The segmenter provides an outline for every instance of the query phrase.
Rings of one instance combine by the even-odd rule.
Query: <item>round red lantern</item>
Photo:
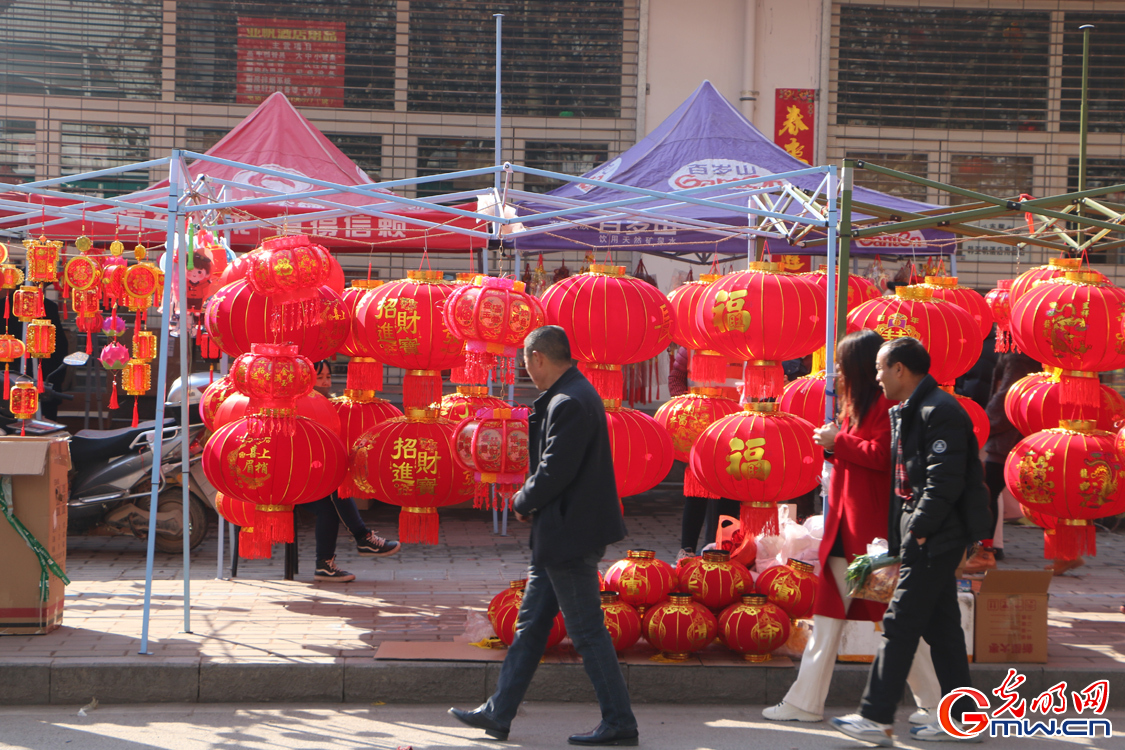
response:
[[[881,293],[872,281],[863,276],[855,274],[848,274],[848,287],[847,308],[849,312],[865,302],[880,297]],[[827,297],[828,278],[827,265],[821,264],[817,270],[802,274],[812,279]]]
[[[697,319],[712,340],[717,351],[732,360],[747,361],[744,393],[747,400],[780,396],[785,380],[780,361],[805,356],[823,345],[824,337],[823,311],[826,303],[825,294],[810,277],[782,272],[778,263],[751,262],[749,270],[728,275],[708,287],[700,302]]]
[[[661,651],[665,658],[679,661],[686,660],[691,653],[703,649],[713,641],[718,631],[718,623],[711,611],[694,600],[690,594],[674,592],[665,600],[655,605],[643,615],[643,635],[647,641]]]
[[[342,299],[351,316],[351,324],[348,335],[340,348],[340,353],[349,357],[347,376],[347,388],[351,390],[367,390],[378,391],[383,389],[383,364],[375,358],[376,351],[368,348],[359,341],[355,335],[356,320],[358,304],[364,295],[383,284],[381,280],[361,279],[353,281],[350,287],[343,292]]]
[[[30,284],[44,284],[58,282],[58,262],[63,245],[62,241],[49,241],[42,235],[38,240],[30,238],[23,240],[23,244],[26,249],[28,267],[27,278]]]
[[[26,349],[22,341],[14,336],[9,334],[0,334],[0,362],[4,362],[4,375],[3,398],[8,400],[10,391],[9,380],[9,370],[11,362],[21,359],[25,356]]]
[[[671,566],[655,557],[655,552],[651,550],[628,550],[626,559],[616,562],[608,568],[604,576],[606,589],[618,592],[621,600],[637,609],[642,615],[648,607],[660,601],[677,586],[677,578]]]
[[[238,543],[238,555],[245,559],[261,559],[271,557],[272,544],[267,534],[261,529],[255,527],[258,517],[253,503],[227,496],[222,493],[216,493],[215,503],[216,511],[227,521],[240,528]]]
[[[867,302],[849,314],[847,329],[849,333],[866,328],[874,330],[887,340],[907,336],[920,340],[930,354],[931,360],[930,374],[941,384],[951,384],[961,375],[968,371],[980,356],[983,338],[976,320],[960,306],[933,297],[932,290],[923,286],[900,286],[895,289],[896,297],[883,297]]]
[[[781,411],[800,417],[815,426],[823,424],[826,418],[825,405],[825,382],[826,374],[823,370],[817,373],[799,377],[786,383],[782,396],[778,403]]]
[[[21,269],[14,265],[6,263],[0,264],[0,289],[14,289],[23,284],[24,279],[24,275]]]
[[[528,409],[524,407],[514,408],[506,405],[502,408],[479,410],[476,415],[465,419],[456,426],[453,437],[454,457],[463,469],[473,472],[476,488],[474,507],[488,508],[488,485],[498,485],[499,500],[490,506],[500,510],[508,503],[516,487],[522,485],[528,466]]]
[[[722,641],[730,648],[743,655],[746,660],[754,662],[765,662],[771,658],[771,652],[785,644],[789,638],[791,627],[789,617],[781,607],[769,601],[765,595],[751,594],[741,597],[740,602],[731,605],[718,617]]]
[[[674,459],[688,463],[691,448],[703,430],[718,419],[733,413],[739,412],[741,408],[737,402],[722,395],[722,388],[692,387],[689,393],[671,398],[656,411],[655,420],[670,434]],[[689,466],[685,469],[683,488],[685,496],[711,498],[718,497],[701,485]]]
[[[712,343],[707,333],[700,324],[698,314],[700,299],[710,285],[722,277],[718,274],[701,274],[699,281],[689,281],[667,293],[668,301],[673,313],[672,340],[691,350],[690,375],[693,380],[704,383],[725,383],[728,364],[727,358],[712,349]]]
[[[629,497],[649,490],[665,478],[671,468],[673,457],[672,441],[667,431],[651,417],[640,411],[609,404],[605,410],[613,461],[616,486],[619,498]]]
[[[1009,293],[1009,304],[1013,307],[1021,296],[1032,289],[1037,283],[1051,279],[1062,277],[1067,271],[1081,271],[1081,258],[1051,258],[1046,265],[1035,267],[1021,274],[1012,282]]]
[[[1064,419],[1087,418],[1094,420],[1097,430],[1116,431],[1125,419],[1125,399],[1110,386],[1099,384],[1101,403],[1098,409],[1070,407],[1064,408],[1061,401],[1061,384],[1045,373],[1036,373],[1023,378],[1012,386],[1005,398],[1005,412],[1015,428],[1024,436],[1057,426]]]
[[[126,295],[124,284],[125,273],[128,267],[126,259],[122,257],[103,257],[98,258],[102,264],[102,270],[100,287],[106,302],[114,305],[125,302]]]
[[[100,281],[102,270],[102,266],[96,258],[82,255],[70,260],[65,266],[64,275],[65,284],[73,290],[81,291],[88,290],[95,290],[99,297],[101,291],[96,289]]]
[[[1063,421],[1058,428],[1044,430],[1024,438],[1009,454],[1005,464],[1005,480],[1009,489],[1019,502],[1034,511],[1071,521],[1056,528],[1056,547],[1062,558],[1073,559],[1084,554],[1096,554],[1093,525],[1089,521],[1125,511],[1125,471],[1112,433],[1095,429],[1093,421]]]
[[[264,295],[284,306],[316,298],[315,290],[328,282],[331,260],[327,249],[314,243],[306,236],[296,235],[270,238],[262,242],[260,247],[248,254],[249,266],[246,279],[256,293]]]
[[[990,434],[990,424],[989,419],[984,409],[971,398],[957,394],[952,394],[969,416],[973,426],[973,430],[979,447],[983,447],[987,441]]]
[[[403,416],[402,412],[388,401],[376,397],[373,391],[346,390],[342,396],[331,399],[331,403],[337,413],[340,424],[340,435],[349,454],[349,460],[353,448],[362,435],[386,420]],[[353,479],[353,474],[349,466],[349,471],[338,491],[339,496],[373,500],[376,496],[372,487],[360,487]]]
[[[997,332],[995,348],[995,352],[1009,352],[1012,348],[1012,341],[1010,329],[1011,313],[1011,300],[1010,296],[1013,280],[1009,279],[1001,279],[997,281],[997,286],[985,295],[985,301],[988,306],[997,325]]]
[[[296,415],[308,418],[326,427],[338,435],[342,432],[339,415],[328,398],[315,391],[311,391],[294,399],[293,406]],[[218,406],[214,420],[214,430],[239,419],[256,414],[250,397],[235,391]]]
[[[199,413],[207,430],[212,432],[217,429],[215,422],[215,417],[220,406],[230,396],[238,392],[234,383],[229,374],[211,383],[203,392],[199,405]],[[103,357],[105,351],[110,347],[106,347],[103,351]],[[121,346],[115,344],[109,346]]]
[[[741,501],[741,529],[753,537],[764,532],[777,534],[776,503],[798,497],[819,485],[822,453],[812,439],[813,425],[799,417],[778,411],[775,403],[744,404],[744,411],[722,418],[704,430],[690,452],[690,466],[701,483],[715,495]]]
[[[454,393],[444,395],[436,406],[439,411],[441,417],[457,423],[475,415],[481,409],[509,408],[509,404],[501,399],[489,396],[487,386],[458,385]]]
[[[519,610],[526,587],[527,580],[511,581],[509,588],[497,595],[491,600],[488,610],[488,617],[498,638],[507,646],[511,646],[515,636]],[[546,648],[552,648],[559,644],[566,636],[565,624],[561,611],[554,618],[552,628],[548,636]]]
[[[624,651],[633,646],[640,637],[642,625],[640,616],[633,607],[620,600],[618,593],[614,591],[602,591],[601,596],[601,607],[603,611],[605,625],[615,649],[619,653]]]
[[[217,360],[221,358],[222,354],[221,350],[210,335],[203,326],[200,326],[197,331],[195,343],[199,350],[200,357],[205,360]]]
[[[9,398],[9,408],[15,418],[22,420],[31,419],[38,410],[39,406],[38,390],[31,382],[18,382],[10,389]],[[25,432],[21,426],[21,436]]]
[[[774,566],[761,573],[757,581],[758,591],[780,607],[793,619],[797,619],[810,616],[814,608],[819,581],[813,572],[814,568],[811,564],[789,558],[785,566]]]
[[[988,336],[992,329],[994,320],[990,306],[982,295],[972,289],[958,285],[958,278],[954,276],[925,276],[925,283],[920,286],[930,289],[934,299],[941,299],[961,307],[975,320],[981,332],[981,341]]]
[[[141,312],[152,306],[159,304],[159,299],[162,295],[163,274],[153,263],[141,262],[126,268],[122,278],[122,285],[125,292],[125,302],[127,307],[136,312]]]
[[[307,358],[298,354],[298,347],[293,344],[272,344],[256,343],[251,345],[251,351],[236,358],[231,366],[230,377],[238,391],[249,397],[251,409],[292,409],[294,400],[310,392],[313,388],[316,377],[312,362]]]
[[[655,286],[625,274],[625,267],[593,264],[588,272],[565,278],[548,288],[542,299],[548,323],[561,326],[567,333],[572,354],[603,399],[620,400],[623,392],[622,366],[651,359],[666,349],[671,339],[673,315],[667,300]]]
[[[686,576],[680,576],[681,587],[697,601],[713,611],[721,610],[737,600],[744,594],[754,592],[753,579],[748,569],[740,563],[731,560],[729,552],[721,550],[708,550],[703,552],[699,562],[686,569]]]
[[[449,297],[444,309],[445,323],[453,335],[465,341],[465,367],[463,375],[471,383],[485,383],[492,371],[496,368],[499,382],[510,384],[514,382],[515,358],[528,334],[545,324],[546,317],[542,304],[534,297],[526,293],[522,282],[513,279],[477,276],[470,285],[457,286]]]
[[[681,557],[677,560],[674,570],[676,578],[676,585],[674,590],[684,593],[688,593],[687,584],[688,577],[691,575],[692,570],[702,562],[702,557],[697,555]]]
[[[13,293],[11,304],[11,312],[21,321],[25,323],[45,316],[45,310],[42,291],[38,287],[25,285]]]

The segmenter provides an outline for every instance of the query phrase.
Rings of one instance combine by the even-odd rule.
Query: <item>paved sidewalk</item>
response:
[[[513,522],[506,537],[493,534],[489,513],[462,508],[441,510],[441,544],[434,546],[413,545],[391,558],[359,558],[349,536],[340,538],[338,563],[358,576],[349,584],[313,583],[312,522],[299,523],[301,569],[297,581],[283,581],[281,546],[272,560],[240,562],[238,579],[217,580],[215,534],[193,555],[191,577],[191,633],[183,632],[182,556],[157,554],[148,656],[139,656],[144,584],[144,546],[128,538],[71,538],[67,566],[73,584],[68,589],[62,628],[45,636],[0,637],[0,704],[84,703],[94,694],[104,702],[253,700],[373,700],[413,702],[488,695],[501,653],[479,651],[479,662],[451,662],[436,645],[433,661],[389,662],[372,659],[382,641],[453,642],[463,637],[470,612],[483,612],[490,598],[523,573],[528,560],[528,526]],[[1099,555],[1073,574],[1055,578],[1050,594],[1049,664],[1022,667],[1033,693],[1066,678],[1079,688],[1102,675],[1111,677],[1113,706],[1125,707],[1125,616],[1118,611],[1125,598],[1125,533],[1098,533]],[[779,699],[796,674],[792,666],[750,667],[734,660],[705,655],[680,665],[654,664],[642,653],[626,660],[632,688],[641,701],[676,701],[685,684],[712,685],[711,700],[769,703]],[[681,501],[677,490],[667,488],[625,501],[630,538],[607,552],[606,566],[630,548],[651,548],[664,560],[673,561],[678,544]],[[583,700],[592,697],[576,658],[566,653],[550,657],[534,696],[545,700]],[[1004,568],[1042,568],[1042,535],[1037,529],[1008,526]],[[840,665],[829,704],[853,705],[866,676],[866,665]],[[365,513],[369,526],[390,537],[396,536],[397,509],[381,506]],[[978,685],[991,687],[1006,665],[973,665]],[[668,668],[682,669],[676,680],[668,681]]]

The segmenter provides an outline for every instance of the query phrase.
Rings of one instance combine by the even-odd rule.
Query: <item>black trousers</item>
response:
[[[994,528],[1000,513],[999,504],[999,498],[1006,485],[1004,477],[1004,464],[987,460],[983,463],[985,475],[985,482],[989,489],[990,497],[990,504],[989,506],[993,521]]]
[[[921,548],[911,539],[904,550],[898,586],[882,622],[883,638],[875,657],[861,702],[859,713],[869,720],[892,725],[920,637],[930,645],[935,670],[943,695],[956,688],[971,686],[964,632],[962,628],[957,596],[955,572],[964,552],[959,548],[930,557],[924,544]],[[955,705],[953,716],[959,719],[961,711],[973,710],[971,702],[963,699],[965,706]]]

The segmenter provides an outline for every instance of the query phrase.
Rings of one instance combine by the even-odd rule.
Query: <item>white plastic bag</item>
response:
[[[465,629],[461,635],[455,637],[455,642],[468,643],[477,643],[485,639],[495,635],[492,625],[484,613],[474,610],[469,610],[466,620]]]

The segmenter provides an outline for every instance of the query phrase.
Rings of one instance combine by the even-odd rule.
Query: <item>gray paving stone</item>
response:
[[[200,683],[198,658],[166,658],[156,661],[139,656],[129,658],[55,659],[50,666],[50,702],[54,704],[86,704],[94,698],[105,704],[178,702],[194,702],[198,700]]]
[[[347,702],[424,703],[445,703],[474,707],[486,699],[486,662],[428,662],[406,661],[375,661],[368,659],[345,659],[343,700]]]
[[[339,701],[343,700],[344,666],[341,659],[331,663],[254,663],[238,662],[234,663],[204,662],[199,665],[198,676],[199,687],[198,702],[226,702]]]
[[[49,663],[38,663],[23,661],[0,660],[0,706],[46,704],[50,702],[50,682],[51,672]]]

